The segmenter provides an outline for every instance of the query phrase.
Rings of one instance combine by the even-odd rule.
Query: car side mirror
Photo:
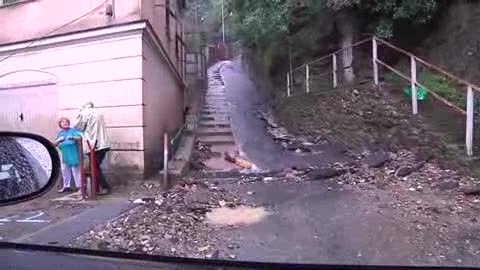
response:
[[[46,193],[54,186],[59,175],[60,167],[60,162],[59,155],[54,145],[48,140],[41,136],[29,133],[9,132],[0,132],[0,206],[18,203],[33,199]]]

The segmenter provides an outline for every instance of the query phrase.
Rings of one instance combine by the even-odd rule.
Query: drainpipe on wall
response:
[[[115,19],[115,5],[116,1],[114,0],[110,0],[106,7],[106,15],[111,17],[111,19]]]

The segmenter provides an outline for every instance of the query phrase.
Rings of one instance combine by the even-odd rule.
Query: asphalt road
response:
[[[240,149],[246,154],[247,158],[251,160],[260,168],[266,170],[276,170],[288,168],[295,166],[300,167],[304,167],[312,165],[325,165],[332,161],[337,161],[347,159],[347,157],[342,154],[336,149],[327,145],[326,144],[325,149],[319,149],[322,154],[314,154],[306,155],[284,150],[282,146],[276,143],[266,129],[266,123],[258,117],[258,111],[267,112],[270,110],[268,100],[262,92],[257,90],[254,84],[245,71],[242,66],[241,61],[238,59],[222,66],[221,73],[225,83],[228,101],[230,105],[230,119],[236,142]]]
[[[416,221],[404,217],[400,209],[384,209],[383,205],[390,200],[392,195],[381,190],[345,190],[335,182],[329,181],[294,183],[286,183],[279,181],[267,184],[262,182],[229,187],[236,190],[241,194],[253,193],[252,199],[258,205],[263,205],[272,213],[261,222],[247,227],[241,227],[233,233],[225,233],[223,238],[240,245],[240,249],[235,251],[240,260],[272,262],[387,265],[424,265],[437,266],[456,265],[471,266],[480,265],[480,258],[469,253],[461,239],[469,239],[477,232],[467,231],[459,231],[451,235],[451,242],[441,241],[438,231],[418,230]],[[293,166],[321,165],[343,158],[335,149],[327,149],[319,156],[302,156],[287,152],[277,145],[267,133],[263,121],[256,116],[256,110],[268,110],[267,101],[255,87],[238,59],[223,66],[221,73],[224,79],[231,108],[231,119],[236,141],[248,158],[264,169],[283,169]]]
[[[87,269],[92,270],[131,270],[176,269],[195,269],[192,267],[184,267],[180,268],[177,266],[165,264],[153,263],[148,263],[136,261],[116,259],[109,259],[85,256],[65,254],[55,253],[36,252],[12,250],[6,250],[0,249],[0,254],[1,268],[5,270],[15,269],[16,270],[55,270],[59,269],[79,270],[83,270]]]

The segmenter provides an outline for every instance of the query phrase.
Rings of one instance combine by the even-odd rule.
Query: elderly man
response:
[[[96,157],[96,165],[98,180],[100,187],[99,194],[105,194],[109,193],[111,188],[106,179],[101,169],[101,164],[105,158],[106,154],[110,149],[108,138],[105,127],[104,119],[103,115],[94,108],[93,102],[88,102],[80,108],[80,112],[77,117],[77,121],[74,128],[83,132],[85,138],[95,145],[94,146]],[[89,153],[89,149],[87,147],[87,153]]]

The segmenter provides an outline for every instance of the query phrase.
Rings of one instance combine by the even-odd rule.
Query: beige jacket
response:
[[[83,133],[85,140],[89,140],[91,144],[96,145],[94,150],[99,150],[106,149],[110,148],[110,144],[108,136],[106,131],[104,119],[103,115],[97,112],[91,103],[88,103],[80,109],[80,112],[77,117],[77,120],[74,126],[75,128]],[[87,146],[84,144],[84,149],[86,153],[90,152]]]

